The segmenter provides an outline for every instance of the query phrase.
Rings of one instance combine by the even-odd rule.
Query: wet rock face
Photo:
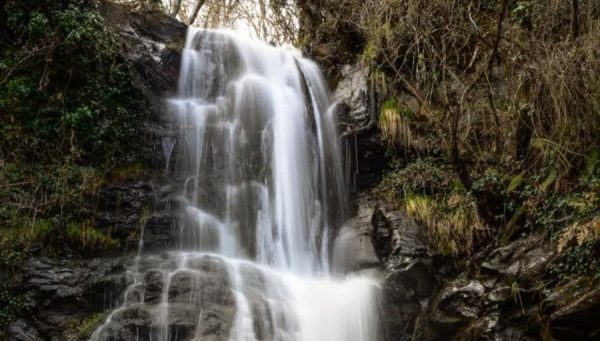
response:
[[[543,242],[544,237],[534,236],[519,239],[507,245],[484,251],[472,258],[470,266],[458,268],[454,264],[429,254],[419,227],[399,211],[391,209],[374,197],[364,191],[353,199],[356,206],[354,217],[347,224],[356,234],[369,236],[371,240],[369,248],[379,261],[362,267],[378,267],[381,271],[381,325],[383,341],[414,340],[536,340],[549,333],[557,340],[597,340],[600,334],[600,329],[597,318],[600,313],[600,291],[596,280],[583,279],[557,287],[545,286],[549,266],[554,257],[551,247]],[[362,259],[362,253],[356,251],[354,255],[357,261]]]
[[[436,270],[428,256],[423,237],[418,226],[411,222],[402,212],[388,208],[385,204],[368,193],[364,192],[354,198],[355,210],[354,217],[347,222],[347,226],[355,231],[358,235],[368,236],[368,247],[363,245],[363,249],[371,250],[369,259],[378,260],[368,263],[363,263],[363,267],[377,267],[381,270],[381,334],[384,341],[410,340],[418,323],[426,314],[427,308],[434,295],[438,285],[438,280],[434,275]],[[364,253],[354,253],[355,262],[363,260]]]
[[[73,336],[73,325],[87,319],[95,312],[102,312],[116,305],[120,295],[127,283],[124,273],[125,268],[121,258],[100,258],[88,260],[54,260],[46,258],[37,258],[29,261],[27,265],[23,289],[32,292],[25,304],[28,315],[13,321],[9,328],[8,340],[63,340]]]
[[[131,70],[138,87],[151,102],[154,110],[160,112],[163,107],[163,100],[173,94],[176,90],[179,74],[180,52],[183,47],[187,28],[184,24],[158,11],[146,10],[131,12],[121,6],[108,2],[101,2],[98,9],[110,27],[118,34],[124,45],[120,55],[132,65]]]
[[[600,324],[598,318],[600,315],[600,289],[597,283],[584,280],[577,280],[569,283],[559,288],[547,296],[543,303],[546,311],[550,312],[549,323],[553,336],[559,339],[570,340],[595,340],[600,339]]]
[[[368,119],[370,115],[369,110],[369,85],[367,81],[369,75],[367,69],[358,65],[344,65],[341,70],[341,80],[338,84],[334,92],[334,98],[336,101],[346,103],[349,107],[348,115],[354,120],[363,120]]]
[[[278,282],[262,269],[253,264],[241,261],[233,263],[226,259],[210,254],[168,252],[158,255],[143,255],[128,267],[132,271],[128,287],[125,292],[123,304],[111,314],[92,336],[92,340],[126,341],[131,340],[199,340],[220,341],[229,340],[232,333],[240,332],[234,326],[238,318],[248,318],[238,314],[238,309],[247,309],[251,313],[254,332],[258,340],[264,341],[279,340],[280,336],[289,333],[297,327],[292,319],[286,320],[289,295],[283,283]],[[265,295],[267,287],[274,290]],[[239,301],[243,295],[245,304]]]
[[[235,314],[235,301],[226,266],[220,259],[208,255],[190,260],[185,269],[176,270],[178,261],[165,254],[161,260],[155,256],[148,256],[139,260],[140,280],[129,287],[125,295],[126,302],[110,316],[106,324],[100,327],[96,336],[100,339],[115,340],[151,340],[161,336],[169,335],[168,340],[188,340],[194,338],[205,340],[227,340]]]
[[[128,250],[136,250],[140,232],[145,223],[148,232],[144,235],[145,248],[174,247],[176,238],[176,226],[174,220],[169,218],[169,195],[175,190],[164,185],[165,179],[160,176],[166,172],[168,159],[173,156],[164,152],[163,145],[167,139],[172,139],[173,134],[170,120],[165,107],[165,99],[175,93],[178,84],[180,56],[187,30],[184,24],[160,12],[147,10],[131,11],[120,5],[107,1],[103,1],[98,3],[98,10],[104,18],[107,25],[115,34],[121,45],[120,55],[127,64],[135,86],[142,93],[148,104],[147,115],[141,123],[143,136],[134,137],[143,142],[140,150],[132,150],[132,159],[139,160],[144,170],[152,175],[127,175],[128,171],[135,173],[136,169],[122,171],[123,175],[117,175],[113,183],[101,189],[97,198],[89,199],[98,201],[99,211],[93,213],[97,229],[110,230],[113,236],[127,241]]]
[[[333,110],[341,126],[343,154],[347,172],[346,176],[350,181],[352,192],[372,187],[379,182],[383,171],[385,148],[377,127],[378,108],[374,86],[369,81],[369,70],[357,64],[353,65],[345,65],[341,67],[341,79],[333,94],[333,98],[336,103]]]
[[[27,314],[12,322],[8,334],[8,340],[65,340],[73,337],[74,329],[96,313],[102,313],[118,304],[128,283],[122,258],[102,258],[86,259],[62,259],[34,258],[27,264],[23,290],[32,293],[26,304]],[[129,66],[129,70],[135,85],[146,98],[148,106],[141,136],[135,137],[144,142],[141,150],[131,150],[131,159],[140,161],[148,172],[161,173],[165,170],[165,158],[162,151],[162,139],[171,134],[168,118],[164,114],[164,98],[175,92],[179,73],[180,51],[188,27],[161,13],[149,11],[131,12],[120,6],[108,1],[100,1],[97,8],[108,25],[116,34],[122,48],[120,55]],[[160,181],[150,180],[150,176],[123,176],[117,175],[112,184],[105,186],[90,200],[98,203],[98,210],[88,213],[98,229],[111,232],[114,237],[123,241],[124,248],[120,254],[137,251],[142,226],[147,225],[144,239],[147,249],[173,247],[178,236],[177,227],[168,214],[169,193],[162,193]]]

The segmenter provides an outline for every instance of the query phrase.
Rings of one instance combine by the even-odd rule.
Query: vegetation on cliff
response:
[[[6,1],[0,9],[0,149],[0,257],[4,260],[0,266],[0,331],[4,330],[13,315],[18,312],[25,295],[14,291],[20,280],[20,268],[29,253],[61,254],[74,252],[85,255],[101,250],[114,248],[119,242],[110,235],[109,231],[100,231],[94,228],[95,196],[102,185],[113,178],[109,170],[128,167],[136,161],[129,149],[135,148],[144,106],[144,99],[132,84],[126,64],[119,55],[119,43],[96,10],[93,2],[85,0]]]
[[[600,227],[598,223],[600,204],[600,79],[600,5],[593,1],[518,1],[508,0],[467,2],[429,1],[344,1],[301,1],[303,27],[311,27],[304,34],[310,50],[319,52],[327,47],[354,52],[354,59],[371,69],[371,79],[381,99],[379,125],[388,147],[392,166],[381,184],[379,192],[426,226],[433,251],[456,256],[472,253],[491,243],[505,243],[528,233],[543,233],[558,246],[560,258],[556,263],[560,276],[581,275],[600,276]],[[331,63],[353,62],[351,55],[338,54],[324,61]]]
[[[371,70],[370,81],[377,91],[379,129],[388,150],[388,168],[375,193],[419,223],[433,253],[459,264],[492,245],[500,246],[530,234],[540,234],[555,248],[557,256],[542,286],[547,289],[564,280],[582,277],[597,282],[600,277],[600,26],[600,3],[592,0],[491,0],[456,2],[441,0],[299,0],[267,2],[273,6],[260,13],[256,31],[276,41],[295,41],[324,62],[334,76],[338,65],[357,62]],[[98,191],[105,184],[140,172],[138,161],[128,150],[135,149],[146,102],[134,85],[120,51],[120,43],[98,13],[93,0],[7,0],[0,9],[0,236],[0,335],[11,319],[22,311],[28,293],[15,289],[21,281],[20,268],[30,254],[88,254],[117,247],[120,241],[108,231],[96,230],[94,220]],[[184,21],[212,26],[233,22],[247,15],[243,2],[201,1],[139,1],[131,4],[157,7]],[[287,17],[299,9],[299,26]]]

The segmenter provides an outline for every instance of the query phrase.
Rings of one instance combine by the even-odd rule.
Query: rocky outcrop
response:
[[[432,260],[428,255],[420,229],[399,211],[391,209],[382,202],[368,192],[363,192],[354,199],[356,210],[355,218],[350,220],[350,226],[357,231],[368,231],[369,242],[373,251],[379,262],[369,264],[379,268],[381,275],[381,311],[382,335],[384,340],[411,340],[415,328],[426,315],[427,309],[436,292],[440,281],[436,277],[437,271]]]
[[[227,340],[235,314],[235,298],[232,290],[227,268],[221,259],[208,255],[188,260],[188,268],[175,271],[177,261],[166,254],[162,256],[150,256],[139,260],[138,268],[142,277],[138,284],[131,285],[126,293],[124,305],[112,313],[105,324],[99,328],[94,336],[100,339],[121,340],[125,341],[135,339],[150,340],[163,335],[169,335],[168,339],[179,340],[186,340],[196,337],[210,341]],[[198,324],[198,319],[202,319],[203,323]],[[199,325],[203,329],[196,329]],[[164,325],[169,325],[168,330]]]
[[[536,236],[519,239],[505,246],[486,251],[474,256],[466,267],[458,266],[443,259],[428,254],[417,226],[407,220],[398,211],[386,211],[380,207],[373,209],[372,229],[372,241],[377,250],[391,250],[384,254],[382,286],[381,317],[385,341],[412,340],[534,340],[550,337],[559,340],[596,340],[600,335],[600,329],[595,318],[600,310],[600,300],[597,280],[583,279],[563,285],[555,286],[548,270],[554,257],[551,247],[543,243],[544,237]]]
[[[587,279],[578,279],[565,284],[553,290],[547,294],[542,302],[542,311],[549,315],[548,323],[553,336],[558,339],[569,340],[596,340],[600,338],[600,325],[598,322],[598,316],[600,316],[600,285],[595,281]]]
[[[547,237],[536,235],[522,236],[507,244],[489,246],[467,259],[453,260],[429,254],[420,228],[400,211],[388,206],[371,193],[370,188],[378,183],[385,169],[384,147],[378,131],[377,95],[370,87],[368,70],[357,65],[345,65],[333,73],[341,76],[333,96],[337,103],[334,109],[342,125],[344,153],[348,178],[354,191],[355,214],[340,233],[341,237],[349,239],[353,256],[349,270],[367,267],[379,268],[381,276],[381,316],[383,341],[412,340],[530,340],[547,339],[570,340],[595,340],[600,338],[599,316],[600,302],[597,279],[584,278],[573,281],[560,281],[549,270],[555,258],[554,249],[547,241]],[[418,140],[411,141],[415,153],[433,154],[434,141]],[[416,114],[422,110],[415,99],[408,96],[400,97],[401,103]],[[313,50],[326,62],[332,58],[327,49]],[[374,255],[379,262],[368,262]]]
[[[380,181],[385,161],[385,150],[377,125],[377,106],[375,89],[369,80],[369,70],[357,64],[342,66],[341,71],[342,77],[332,96],[335,102],[333,110],[341,126],[342,138],[342,147],[345,161],[346,177],[350,180],[351,190],[356,191],[374,186]]]
[[[107,232],[122,242],[123,248],[115,252],[119,257],[77,259],[68,252],[64,259],[33,258],[24,267],[25,274],[22,288],[15,291],[29,293],[23,316],[13,321],[7,333],[8,340],[66,340],[89,336],[78,335],[78,329],[95,314],[102,314],[117,306],[128,283],[125,264],[139,248],[138,240],[143,236],[145,250],[175,246],[178,231],[175,221],[170,215],[169,196],[174,189],[166,185],[164,174],[167,160],[170,156],[163,153],[163,142],[173,134],[165,108],[164,99],[176,91],[179,72],[180,54],[184,41],[187,27],[178,21],[159,12],[149,10],[131,11],[120,5],[101,0],[98,4],[98,10],[114,33],[121,47],[120,56],[127,64],[135,86],[145,98],[147,114],[142,122],[142,136],[131,137],[143,142],[141,149],[131,150],[131,160],[138,160],[143,166],[143,173],[138,169],[117,169],[112,177],[90,200],[97,203],[95,211],[86,213],[97,229]]]
[[[180,59],[187,30],[187,26],[157,10],[144,9],[137,11],[132,11],[108,1],[102,1],[99,6],[99,10],[108,25],[117,35],[122,45],[120,52],[122,58],[128,62],[136,85],[150,102],[152,110],[159,114],[163,112],[164,104],[164,99],[174,94],[177,87]]]
[[[83,321],[87,320],[95,313],[100,313],[115,306],[121,293],[126,286],[125,267],[121,258],[98,258],[87,260],[58,260],[46,258],[36,258],[29,261],[25,267],[24,281],[22,290],[29,292],[24,306],[28,314],[12,322],[9,328],[8,335],[9,340],[25,340],[29,341],[77,339],[78,327]]]
[[[102,1],[98,8],[108,25],[115,33],[122,47],[119,52],[121,57],[129,66],[129,70],[135,86],[144,97],[148,106],[146,110],[147,114],[144,121],[139,123],[144,127],[142,136],[135,137],[143,143],[141,149],[136,151],[137,159],[143,161],[144,169],[164,170],[167,162],[171,155],[164,153],[163,146],[168,139],[172,139],[174,134],[171,121],[166,110],[165,99],[175,94],[177,88],[181,56],[187,28],[184,24],[158,11],[144,9],[137,11],[131,11],[110,1]]]

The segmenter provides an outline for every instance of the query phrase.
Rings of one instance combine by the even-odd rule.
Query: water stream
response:
[[[295,50],[278,48],[224,31],[195,30],[190,28],[183,53],[178,95],[167,102],[179,129],[177,143],[177,177],[183,185],[179,198],[180,248],[155,254],[139,254],[130,272],[133,279],[125,294],[123,305],[111,313],[104,324],[93,333],[92,340],[141,340],[164,341],[187,340],[224,340],[375,341],[377,337],[377,283],[365,275],[339,275],[331,264],[334,240],[348,213],[335,121],[331,114],[328,90],[318,67]],[[165,150],[170,159],[173,146],[171,142]]]

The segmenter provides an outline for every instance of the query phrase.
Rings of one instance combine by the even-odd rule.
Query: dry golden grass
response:
[[[464,196],[458,195],[454,195],[449,198],[446,203],[442,204],[435,201],[430,197],[413,195],[406,198],[404,207],[407,215],[422,225],[428,242],[429,247],[432,252],[448,256],[457,256],[471,253],[477,240],[486,231],[477,214],[472,200]]]
[[[470,162],[484,167],[501,163],[515,165],[515,158],[528,168],[553,167],[560,169],[560,175],[571,174],[580,167],[594,150],[600,149],[600,60],[600,1],[580,0],[577,34],[573,33],[570,1],[549,0],[481,2],[434,0],[399,1],[393,0],[326,0],[318,3],[320,28],[328,31],[322,37],[352,30],[365,39],[362,62],[386,75],[386,86],[379,90],[383,98],[396,100],[407,94],[418,100],[438,139],[438,146],[457,162]],[[382,129],[387,140],[405,145],[418,134],[410,128],[410,119],[391,115],[390,109],[382,108]]]
[[[407,112],[407,108],[401,108],[396,101],[387,101],[382,107],[379,119],[379,127],[384,139],[392,146],[398,145],[402,147],[407,148],[412,145],[413,137],[409,121],[410,112]]]
[[[586,242],[596,240],[600,238],[600,217],[596,217],[588,222],[582,224],[582,223],[577,222],[563,230],[558,240],[557,247],[558,252],[561,253],[568,248],[571,244],[575,243],[580,246]]]

